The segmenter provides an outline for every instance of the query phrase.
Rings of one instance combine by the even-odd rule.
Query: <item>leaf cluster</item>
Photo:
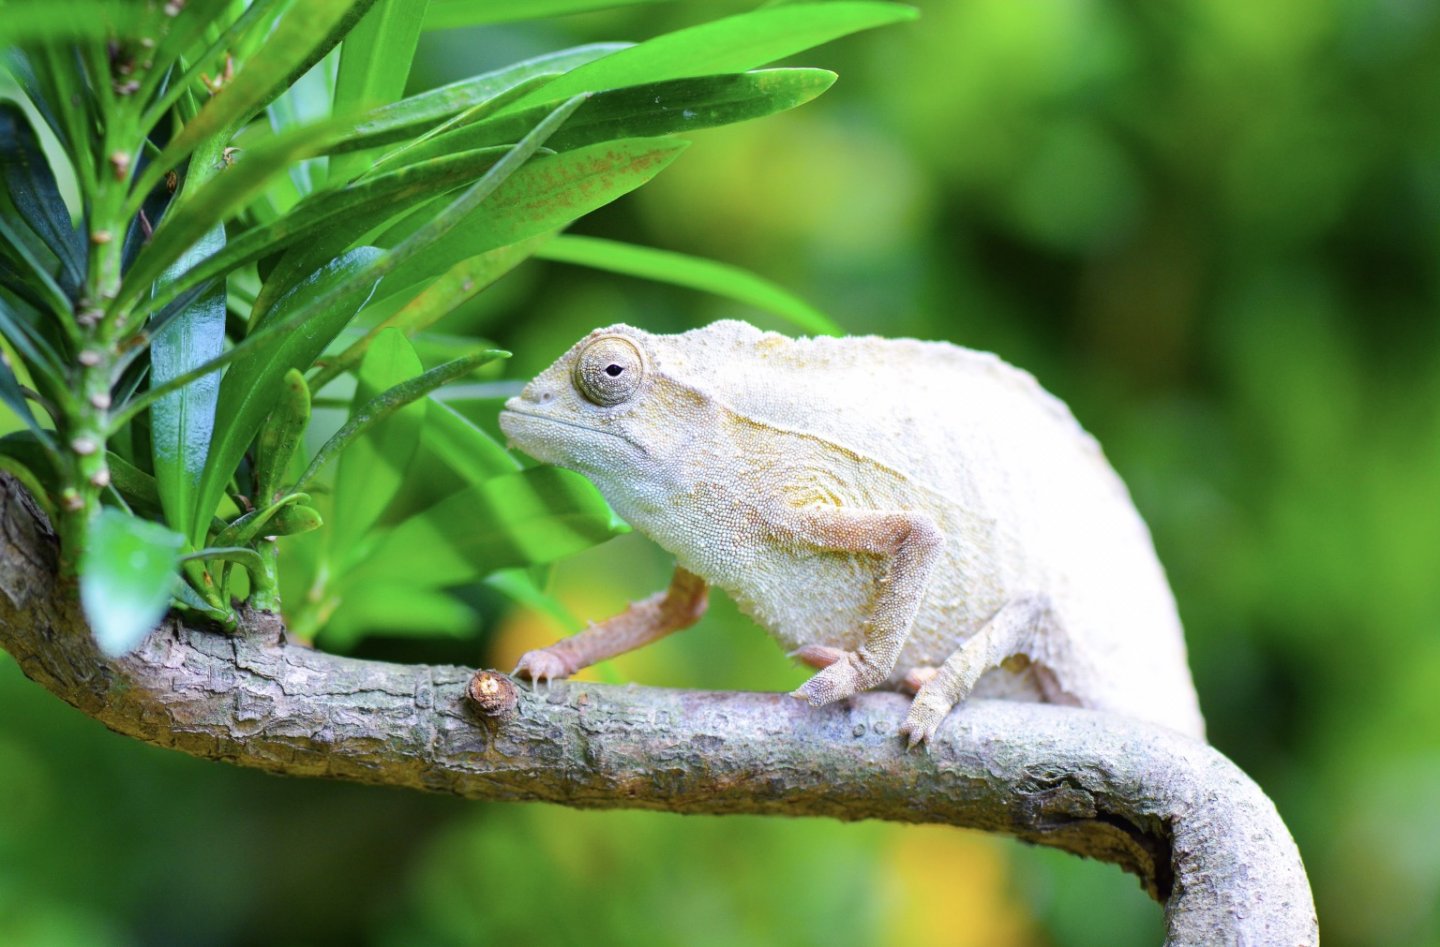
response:
[[[822,42],[911,15],[895,4],[847,2],[769,7],[634,43],[607,43],[561,50],[407,97],[404,86],[423,30],[526,16],[527,5],[366,0],[134,3],[71,4],[62,14],[39,2],[6,3],[0,33],[11,90],[0,104],[0,396],[27,429],[0,439],[0,464],[21,477],[58,518],[95,634],[115,654],[132,648],[170,605],[233,625],[237,601],[279,608],[278,543],[294,544],[292,621],[311,635],[334,619],[352,635],[375,623],[424,631],[455,627],[460,608],[442,590],[491,575],[512,594],[538,596],[535,568],[623,529],[588,482],[555,468],[528,469],[435,393],[466,378],[493,376],[504,351],[437,333],[436,323],[534,255],[689,286],[765,306],[811,331],[831,331],[825,316],[754,275],[676,254],[562,233],[575,220],[651,180],[685,149],[680,134],[787,110],[825,92],[835,75],[815,68],[759,68]],[[332,432],[314,421],[328,404],[344,411]],[[557,1],[532,14],[569,13],[595,4]]]

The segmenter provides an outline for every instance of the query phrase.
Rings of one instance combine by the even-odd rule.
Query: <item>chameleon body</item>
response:
[[[1119,478],[1064,405],[1023,372],[993,356],[944,343],[870,337],[791,339],[732,320],[676,335],[653,335],[622,324],[594,331],[507,402],[500,424],[512,443],[539,460],[570,468],[590,478],[620,515],[676,557],[678,573],[669,590],[548,649],[527,653],[516,670],[538,680],[563,675],[692,623],[704,609],[706,584],[721,587],[789,652],[820,669],[795,695],[821,705],[879,685],[918,692],[900,732],[913,743],[930,739],[953,705],[971,694],[1066,703],[1147,719],[1204,738],[1175,604],[1146,527]]]

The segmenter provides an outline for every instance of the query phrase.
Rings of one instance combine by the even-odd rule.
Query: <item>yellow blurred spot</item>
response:
[[[878,875],[891,879],[898,889],[894,894],[895,911],[884,932],[886,945],[943,944],[953,947],[1027,947],[1045,942],[1026,910],[1014,897],[1008,882],[1008,860],[997,842],[979,833],[942,826],[913,826],[897,831],[888,858],[889,866]]]

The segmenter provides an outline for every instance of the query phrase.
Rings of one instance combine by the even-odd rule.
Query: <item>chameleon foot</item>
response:
[[[913,702],[906,719],[899,729],[900,735],[907,740],[907,747],[912,748],[921,744],[928,744],[941,724],[954,706],[943,698],[932,693],[928,694],[922,691]]]
[[[571,672],[564,660],[544,648],[527,652],[522,656],[511,675],[523,675],[538,684],[543,682],[548,684],[551,680],[568,677]]]
[[[885,672],[878,669],[868,654],[862,651],[853,652],[845,651],[794,692],[792,696],[805,700],[813,706],[822,706],[850,696],[879,684],[885,678]],[[813,654],[810,656],[823,659],[821,655]]]

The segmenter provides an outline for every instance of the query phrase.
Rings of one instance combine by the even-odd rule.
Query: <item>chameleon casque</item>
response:
[[[523,656],[516,671],[538,681],[563,676],[694,623],[704,611],[708,584],[721,587],[793,655],[820,670],[794,694],[818,706],[882,685],[916,694],[900,733],[913,745],[930,739],[953,705],[971,695],[1074,704],[1153,721],[1201,739],[1204,733],[1175,604],[1146,527],[1095,440],[1028,374],[988,354],[944,343],[865,337],[792,339],[736,321],[723,321],[678,335],[655,335],[621,324],[591,332],[505,404],[499,423],[513,444],[538,459],[588,476],[622,517],[676,557],[677,567],[670,589],[578,634]]]

